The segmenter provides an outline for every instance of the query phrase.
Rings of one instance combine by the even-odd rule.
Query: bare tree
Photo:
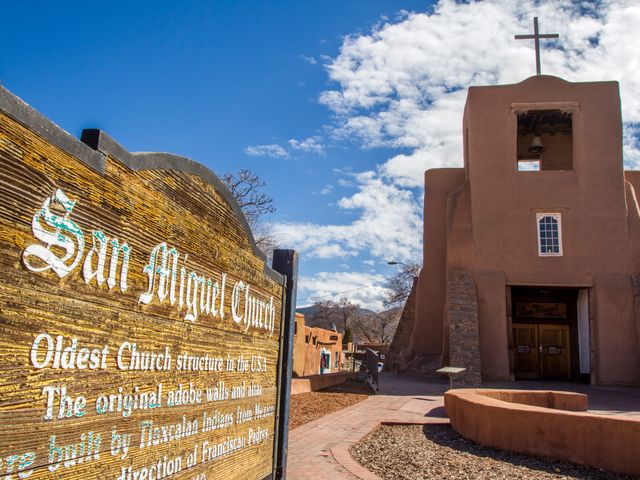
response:
[[[247,169],[240,169],[237,174],[227,173],[222,176],[222,180],[229,189],[241,208],[253,233],[256,244],[268,257],[274,248],[277,248],[277,243],[269,225],[264,221],[264,217],[277,211],[273,205],[273,199],[261,190],[266,184],[258,175]]]
[[[307,317],[308,325],[329,329],[336,327],[337,331],[344,334],[350,329],[356,343],[363,341],[386,344],[390,342],[395,332],[401,312],[401,308],[392,308],[375,313],[367,310],[363,310],[343,296],[338,301],[328,300],[314,303],[314,314]]]
[[[374,320],[375,322],[377,336],[382,344],[389,344],[392,340],[398,325],[402,311],[399,309],[388,309],[377,314]]]
[[[314,305],[314,310],[313,316],[307,319],[307,325],[321,328],[330,329],[331,325],[335,323],[336,312],[335,309],[335,303],[329,299],[324,301],[316,302]]]
[[[313,318],[314,325],[330,329],[335,326],[337,330],[344,334],[357,317],[359,307],[351,302],[346,298],[342,297],[336,302],[332,300],[328,300],[314,303],[315,311]]]
[[[369,315],[358,316],[354,323],[370,343],[387,344],[391,342],[399,321],[401,310],[398,308],[392,308]]]
[[[337,322],[341,324],[342,329],[342,333],[345,334],[350,324],[357,315],[359,308],[356,304],[351,303],[347,298],[341,297],[336,305]]]
[[[389,279],[386,286],[389,292],[384,302],[385,306],[390,307],[398,307],[404,304],[410,293],[413,281],[414,278],[418,276],[422,266],[418,263],[411,263],[407,264],[403,263],[397,263],[401,267],[399,271]]]

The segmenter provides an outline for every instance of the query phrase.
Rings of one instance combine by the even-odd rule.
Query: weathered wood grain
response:
[[[264,262],[254,254],[247,233],[222,194],[197,176],[173,170],[146,170],[133,172],[115,158],[109,157],[103,174],[92,169],[7,116],[0,114],[0,477],[42,479],[145,479],[159,478],[192,479],[262,479],[271,472],[275,413],[238,423],[238,410],[275,409],[282,292],[282,286],[264,274]],[[185,319],[186,310],[156,298],[145,306],[139,296],[147,291],[148,277],[144,270],[154,247],[163,241],[179,250],[181,266],[218,281],[226,274],[225,317],[201,314],[194,322]],[[50,269],[37,273],[26,268],[22,255],[29,245],[41,244],[32,231],[32,220],[58,188],[76,203],[69,217],[81,228],[86,242],[81,264],[62,279]],[[95,229],[131,248],[126,292],[84,279],[81,268],[92,245],[91,234]],[[33,342],[40,333],[55,341],[61,335],[65,348],[74,338],[80,348],[104,352],[105,368],[92,369],[36,367],[31,359]],[[273,333],[236,324],[232,319],[230,305],[233,287],[240,281],[251,286],[252,294],[266,302],[273,298],[275,321]],[[168,349],[172,359],[170,368],[155,371],[121,370],[116,365],[116,354],[125,341],[140,351],[161,353]],[[162,393],[159,407],[98,413],[97,400],[113,394],[117,411],[119,388],[123,394],[157,391],[161,383]],[[80,396],[87,398],[83,416],[58,417],[58,401],[47,420],[47,389],[64,387],[72,402]],[[141,444],[142,434],[152,421],[156,427],[181,424],[184,420],[194,426],[192,435],[148,446]],[[177,357],[186,354],[222,358],[224,367],[217,371],[177,371]],[[208,401],[205,392],[223,384],[230,390],[243,384],[261,386],[259,396]],[[236,438],[243,440],[247,446],[216,459],[208,459],[203,447]],[[201,392],[202,400],[193,404],[168,406],[168,394],[179,387]],[[266,360],[266,369],[243,372],[226,368],[227,357],[237,362],[239,356],[249,360],[254,356]],[[220,429],[203,431],[203,416],[232,415],[234,421]],[[112,435],[131,435],[128,453],[111,452]],[[153,467],[166,458],[174,460],[175,471],[171,476]],[[265,437],[251,446],[249,431],[265,431]],[[66,465],[58,458],[66,445],[69,456]],[[35,356],[37,362],[45,362],[46,347]],[[88,451],[89,436],[94,440],[94,451]],[[195,463],[187,465],[187,459],[195,451]],[[54,246],[52,250],[59,256],[62,250]],[[75,454],[69,446],[76,444]]]

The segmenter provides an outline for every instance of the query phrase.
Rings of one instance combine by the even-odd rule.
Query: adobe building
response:
[[[294,336],[293,367],[293,374],[298,377],[339,372],[343,363],[342,344],[342,334],[333,331],[315,327],[309,327],[305,325],[304,315],[296,312]]]
[[[432,368],[446,365],[467,367],[466,381],[540,379],[590,382],[594,384],[640,384],[640,213],[637,197],[640,192],[640,172],[623,171],[621,109],[618,82],[571,83],[557,77],[538,75],[517,84],[469,88],[463,120],[464,168],[429,169],[425,175],[423,268],[417,284],[415,321],[410,340],[411,351],[430,362]]]

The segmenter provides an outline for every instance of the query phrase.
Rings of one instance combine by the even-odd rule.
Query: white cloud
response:
[[[640,170],[640,123],[628,124],[623,128],[623,145],[625,161],[625,166],[631,169]]]
[[[340,246],[339,253],[365,251],[372,255],[402,261],[408,261],[418,257],[421,249],[422,223],[419,204],[415,200],[411,192],[385,182],[372,171],[355,175],[354,180],[358,191],[354,195],[341,198],[338,202],[338,207],[344,211],[354,211],[360,215],[354,222],[343,225],[322,225],[311,223],[282,223],[273,225],[274,233],[282,244],[313,257],[325,258],[330,248],[335,249]]]
[[[251,156],[264,156],[274,158],[289,158],[290,154],[288,150],[279,144],[267,144],[263,145],[256,145],[245,147],[245,153]],[[321,142],[321,136],[313,136],[300,140],[291,138],[288,142],[290,150],[316,154],[317,155],[324,155],[324,148]]]
[[[297,150],[303,151],[307,153],[312,153],[321,155],[324,154],[324,150],[323,146],[320,142],[320,136],[313,136],[302,140],[290,139],[288,142],[292,149]]]
[[[329,184],[326,185],[326,186],[322,188],[319,192],[320,195],[326,195],[330,194],[333,190],[333,185]]]
[[[312,65],[314,65],[318,63],[316,59],[312,56],[306,56],[301,54],[299,57],[300,58],[305,61]]]
[[[501,0],[465,1],[441,0],[430,13],[401,12],[396,18],[374,25],[369,33],[346,36],[336,58],[322,58],[334,87],[319,94],[319,101],[331,110],[334,120],[327,130],[333,141],[351,143],[363,148],[398,148],[398,152],[370,171],[358,174],[338,172],[346,176],[336,184],[356,188],[355,194],[340,199],[337,205],[340,211],[354,213],[358,216],[352,223],[328,225],[308,223],[275,225],[282,243],[298,249],[303,253],[318,256],[338,246],[344,251],[365,252],[378,260],[412,261],[421,257],[421,197],[409,189],[422,189],[425,169],[462,165],[462,118],[468,86],[517,83],[536,73],[532,41],[516,41],[513,35],[531,33],[533,16],[539,16],[542,33],[560,33],[560,39],[542,43],[542,72],[572,81],[619,80],[624,126],[624,155],[626,168],[640,168],[640,36],[636,33],[640,18],[640,3],[636,0],[605,0],[594,2],[571,0]]]
[[[388,292],[384,286],[385,277],[379,274],[375,274],[356,272],[320,272],[315,275],[299,277],[298,306],[309,305],[319,301],[331,300],[338,301],[340,297],[345,297],[364,308],[379,310],[383,307],[383,302]]]
[[[337,244],[327,244],[323,245],[320,245],[313,249],[308,256],[323,259],[343,257],[352,256],[356,256],[358,252],[345,250],[343,247]]]
[[[353,182],[344,178],[340,178],[339,180],[338,178],[337,184],[342,187],[352,188],[356,186],[357,185]]]
[[[487,0],[482,2],[466,2],[440,1],[432,14],[406,13],[398,22],[382,24],[370,34],[345,37],[339,54],[328,66],[329,76],[339,87],[322,93],[319,100],[331,109],[336,117],[337,125],[333,133],[337,139],[357,138],[364,147],[386,146],[410,149],[409,153],[394,156],[380,167],[379,174],[403,186],[422,186],[424,171],[429,168],[461,165],[461,122],[467,86],[475,85],[518,82],[535,73],[532,41],[515,41],[513,35],[532,31],[532,16],[539,15],[543,32],[560,32],[560,40],[545,45],[542,54],[543,73],[559,76],[571,81],[587,81],[620,79],[624,122],[640,122],[640,62],[637,53],[640,49],[640,38],[635,29],[640,20],[640,4],[633,1],[604,1],[590,7],[589,3],[566,0],[535,1]]]
[[[270,144],[266,145],[249,146],[245,148],[245,153],[251,156],[265,156],[275,158],[287,158],[289,155],[287,151],[284,148],[277,144]]]

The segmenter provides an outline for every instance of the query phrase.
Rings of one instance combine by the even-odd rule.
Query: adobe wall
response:
[[[476,394],[502,401],[510,403],[527,405],[545,408],[580,412],[588,411],[588,396],[585,394],[571,392],[553,391],[510,390],[486,389],[476,390]]]
[[[312,375],[320,374],[321,361],[320,356],[322,349],[329,351],[331,356],[330,368],[325,371],[325,373],[339,372],[344,360],[342,352],[342,339],[343,335],[334,331],[320,328],[305,326],[304,315],[297,313],[294,339],[293,370],[294,376],[300,377]],[[338,359],[338,367],[335,366],[336,355]]]
[[[406,301],[397,327],[384,362],[386,368],[390,370],[402,372],[406,371],[411,358],[410,343],[416,316],[416,303],[418,279],[417,277],[413,279],[410,293]]]
[[[316,391],[340,384],[357,377],[358,373],[356,372],[339,372],[335,373],[332,373],[320,375],[313,375],[292,379],[291,391],[291,395]]]
[[[640,171],[624,171],[626,183],[626,200],[628,212],[629,248],[629,263],[632,273],[633,271],[632,279],[634,294],[634,310],[635,330],[638,348],[637,357],[640,365],[640,240],[640,207],[638,203],[638,195],[640,192]]]
[[[632,385],[640,383],[640,363],[638,355],[638,337],[636,327],[634,307],[635,302],[633,282],[631,276],[622,274],[597,274],[595,278],[594,298],[595,312],[595,318],[601,319],[596,324],[592,337],[595,344],[595,363],[595,379],[597,384],[628,384]]]
[[[531,391],[498,391],[467,389],[456,389],[445,392],[445,409],[453,428],[465,437],[483,445],[526,454],[557,459],[596,467],[636,476],[640,475],[640,463],[638,459],[638,446],[640,442],[640,421],[629,417],[596,415],[578,411],[587,407],[585,395],[561,392]]]
[[[480,347],[483,380],[507,381],[511,379],[509,360],[508,326],[507,321],[506,290],[505,277],[503,272],[494,272],[484,271],[471,273],[477,285],[478,300]]]
[[[625,180],[630,183],[636,193],[640,191],[640,171],[632,170],[624,170],[624,176]]]
[[[438,361],[443,352],[444,314],[446,291],[446,280],[447,258],[446,244],[447,238],[447,205],[449,193],[464,182],[464,170],[460,168],[431,169],[425,173],[424,227],[423,250],[423,268],[420,273],[417,286],[416,319],[411,338],[410,348],[412,352],[432,357]]]
[[[629,266],[634,275],[640,274],[640,241],[636,241],[640,238],[640,210],[638,202],[638,195],[640,192],[640,171],[624,171],[627,210],[628,214],[627,218],[629,237]]]
[[[304,316],[299,313],[295,313],[295,321],[293,357],[293,364],[292,369],[294,377],[299,377],[304,375],[304,370],[306,353],[304,332],[305,328]],[[300,335],[299,332],[303,332]]]

